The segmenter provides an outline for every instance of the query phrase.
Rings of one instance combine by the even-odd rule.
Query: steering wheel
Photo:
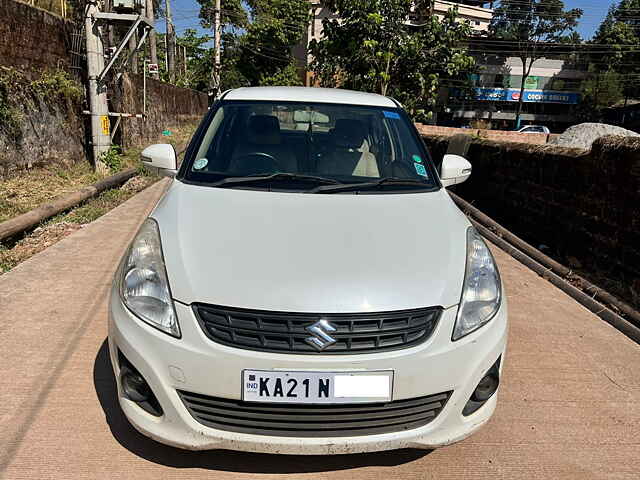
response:
[[[281,170],[280,166],[273,156],[262,152],[254,152],[237,157],[234,161],[235,166],[239,173],[244,175],[259,174],[263,173],[266,174],[274,173]]]

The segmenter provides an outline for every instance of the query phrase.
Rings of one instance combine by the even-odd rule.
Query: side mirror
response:
[[[169,144],[154,144],[143,150],[141,154],[141,160],[144,166],[149,167],[153,170],[157,171],[158,175],[171,177],[175,176],[177,172],[177,158],[175,150],[173,146]]]
[[[472,166],[469,161],[459,155],[447,154],[443,157],[443,161],[441,167],[441,176],[440,174],[441,183],[446,187],[462,183],[468,179],[472,171]]]

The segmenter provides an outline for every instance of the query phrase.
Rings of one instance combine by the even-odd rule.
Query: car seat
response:
[[[320,174],[343,176],[380,177],[376,156],[369,151],[368,130],[364,122],[354,119],[341,119],[336,121],[335,126],[331,133],[332,148],[318,164],[318,170]]]

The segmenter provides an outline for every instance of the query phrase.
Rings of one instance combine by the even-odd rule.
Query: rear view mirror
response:
[[[176,175],[177,171],[177,158],[175,150],[173,146],[169,144],[155,144],[145,148],[141,154],[141,160],[144,166],[149,167],[153,170],[157,171],[158,175],[172,177]]]
[[[462,183],[468,179],[472,171],[472,166],[468,160],[459,155],[448,154],[443,157],[441,169],[441,176],[440,174],[441,183],[446,187]]]
[[[296,110],[294,113],[294,121],[298,123],[311,123],[312,121],[315,123],[329,123],[330,121],[329,117],[322,113],[314,111],[308,111]]]

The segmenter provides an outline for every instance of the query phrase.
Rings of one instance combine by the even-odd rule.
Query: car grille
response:
[[[372,404],[330,405],[280,404],[255,403],[211,397],[182,391],[177,392],[192,416],[201,424],[221,430],[262,435],[297,437],[327,436],[331,437],[368,435],[404,431],[424,426],[436,418],[445,405],[452,392],[448,392],[412,399]]]
[[[404,348],[422,343],[430,337],[436,326],[442,310],[440,307],[380,313],[342,314],[307,314],[249,310],[199,304],[195,304],[193,308],[200,324],[205,333],[211,340],[226,345],[246,349],[270,352],[312,354],[340,354],[369,353]],[[337,341],[320,352],[305,340],[313,336],[305,329],[320,320],[327,320],[337,330],[329,334]]]

